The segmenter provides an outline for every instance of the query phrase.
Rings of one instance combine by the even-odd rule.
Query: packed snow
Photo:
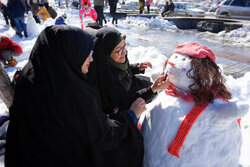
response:
[[[219,43],[223,41],[223,44],[228,43],[228,45],[236,45],[248,47],[250,46],[250,25],[245,25],[241,28],[232,31],[228,33],[223,31],[217,34],[207,32],[203,33],[195,31],[187,30],[189,31],[180,30],[172,23],[162,19],[158,18],[153,18],[149,19],[140,17],[129,17],[124,20],[119,20],[118,24],[122,25],[126,25],[127,27],[131,27],[130,31],[133,31],[133,28],[140,29],[145,29],[145,34],[148,29],[159,29],[163,31],[190,33],[196,35],[204,40],[215,40]],[[147,69],[145,75],[149,76],[153,79],[162,72],[163,65],[167,57],[157,49],[157,43],[153,43],[150,47],[145,47],[137,45],[129,46],[128,48],[129,58],[131,63],[146,61],[150,61],[154,67],[151,69]],[[27,38],[20,39],[15,33],[13,29],[9,27],[4,27],[5,23],[4,19],[2,15],[0,15],[0,34],[7,36],[11,38],[22,46],[24,53],[20,56],[16,58],[18,62],[17,66],[10,68],[6,68],[8,75],[12,78],[14,74],[16,69],[21,69],[27,62],[32,48],[36,40],[37,35],[31,35]],[[250,73],[246,73],[243,77],[235,79],[231,76],[226,76],[227,82],[226,84],[233,95],[233,100],[244,101],[250,101]],[[247,115],[242,118],[241,125],[242,144],[240,158],[240,163],[242,167],[250,167],[250,112],[248,112]],[[67,15],[66,23],[74,26],[81,27],[80,22],[78,15],[78,11],[74,9],[62,9],[55,7],[53,8],[58,12],[58,17],[66,13]],[[49,19],[37,25],[38,31],[40,32],[46,27],[54,24],[55,20]],[[8,110],[3,102],[0,99],[0,114],[4,115],[8,113]],[[2,156],[0,159],[0,167],[4,165],[3,161],[4,157]],[[109,21],[107,26],[113,26]],[[221,156],[225,155],[221,151]],[[206,158],[203,162],[206,163]],[[228,149],[231,149],[229,145]]]
[[[141,120],[142,124],[141,131],[144,137],[144,148],[145,150],[144,167],[163,167],[167,166],[174,167],[178,167],[182,166],[189,167],[197,166],[210,167],[214,166],[218,167],[239,166],[239,160],[241,148],[241,134],[239,125],[237,119],[245,116],[249,108],[249,102],[241,100],[226,102],[221,99],[215,99],[213,103],[208,105],[203,112],[200,110],[192,111],[195,104],[188,95],[191,91],[188,86],[193,84],[193,79],[187,77],[187,73],[191,68],[191,61],[190,57],[179,53],[175,53],[168,59],[168,63],[165,71],[168,75],[169,81],[174,85],[173,87],[183,96],[179,97],[171,96],[171,89],[166,92],[170,93],[161,92],[156,99],[147,106],[149,110],[145,113],[145,117],[141,115]],[[176,147],[171,144],[175,137],[180,126],[182,130],[187,128],[191,121],[186,119],[187,114],[193,113],[192,116],[187,118],[194,118],[195,113],[199,113],[201,111],[201,114],[194,123],[185,140],[183,145],[180,149],[179,153],[175,151]],[[188,100],[190,102],[186,102],[184,99]]]

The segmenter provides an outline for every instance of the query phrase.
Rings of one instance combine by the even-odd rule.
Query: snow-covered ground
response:
[[[227,33],[223,31],[217,34],[206,32],[200,32],[188,30],[188,31],[179,30],[177,27],[170,22],[160,19],[161,18],[150,19],[138,17],[130,17],[123,20],[119,20],[119,25],[125,25],[131,28],[130,31],[133,31],[133,28],[138,29],[144,29],[146,34],[148,29],[159,29],[165,31],[188,33],[195,35],[204,40],[210,40],[217,41],[219,45],[219,43],[227,44],[229,45],[249,47],[250,45],[250,25],[245,25],[241,28]],[[152,69],[146,70],[146,76],[153,76],[158,73],[162,72],[162,68],[166,57],[161,51],[157,49],[157,43],[153,43],[150,47],[145,47],[137,45],[128,46],[128,50],[130,62],[135,62],[150,61],[154,67]],[[22,46],[24,53],[19,57],[17,57],[17,61],[19,62],[16,67],[6,69],[6,70],[11,79],[14,74],[16,69],[21,68],[27,63],[31,50],[36,40],[37,36],[30,36],[27,38],[20,39],[10,27],[4,27],[5,22],[3,17],[4,16],[0,15],[0,34],[7,36],[11,38]],[[234,99],[242,100],[248,99],[250,104],[250,72],[243,77],[235,79],[231,76],[227,76],[227,84],[231,91]],[[240,159],[240,162],[243,167],[250,167],[250,111],[242,120],[242,126],[241,130],[243,139],[242,151]],[[59,16],[66,13],[68,17],[66,22],[70,25],[80,27],[80,22],[78,16],[78,11],[73,9],[61,9],[54,7],[57,12]],[[54,24],[55,20],[49,19],[43,23],[38,25],[39,31],[41,31],[47,26]],[[4,114],[8,112],[6,107],[0,99],[0,114]],[[0,163],[0,167],[4,166],[3,161],[3,157],[1,157]],[[109,21],[107,26],[113,26]]]
[[[128,17],[123,21],[120,23],[125,24],[135,28],[138,27],[148,29],[146,28],[156,29],[160,29],[164,31],[179,32],[181,31],[182,33],[195,35],[203,39],[204,40],[216,42],[225,44],[230,45],[242,46],[249,47],[250,45],[250,24],[246,24],[242,27],[227,33],[224,31],[219,32],[218,34],[209,32],[200,32],[192,30],[181,30],[176,27],[173,23],[166,20],[159,18],[161,17],[154,18],[148,19],[150,18],[140,17]]]

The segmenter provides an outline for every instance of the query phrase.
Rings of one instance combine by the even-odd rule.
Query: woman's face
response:
[[[93,52],[92,49],[88,57],[83,64],[81,68],[81,70],[83,74],[87,74],[88,73],[88,69],[90,65],[90,62],[94,61],[93,60],[92,54]]]
[[[126,52],[127,52],[125,40],[122,40],[113,50],[111,53],[111,55],[110,55],[113,60],[118,63],[124,63],[126,59]]]

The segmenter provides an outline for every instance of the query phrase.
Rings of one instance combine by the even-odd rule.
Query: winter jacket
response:
[[[151,4],[151,0],[146,0],[146,6],[150,6]]]
[[[154,97],[157,93],[153,93],[151,87],[152,83],[151,83],[149,78],[144,76],[138,75],[136,74],[144,73],[144,71],[139,71],[139,63],[135,63],[137,64],[133,64],[129,65],[127,70],[123,71],[117,68],[110,66],[115,79],[115,84],[121,89],[115,91],[120,91],[119,95],[122,96],[126,97],[127,96],[131,98],[126,101],[120,103],[119,110],[126,110],[130,108],[131,102],[129,102],[131,99],[136,100],[133,98],[137,98],[137,94],[139,94],[146,102],[147,103],[151,102]]]
[[[25,9],[24,5],[21,0],[9,0],[7,5],[9,12],[13,18],[22,17],[24,17]]]
[[[48,9],[47,9],[51,17],[51,18],[55,19],[57,16],[57,12],[50,6],[49,5]]]
[[[4,59],[3,58],[1,55],[1,51],[4,50],[8,49],[9,50],[14,50],[16,53],[21,54],[23,53],[23,51],[20,45],[11,39],[7,37],[3,36],[0,36],[0,59]]]
[[[57,18],[55,24],[56,25],[66,25],[65,20],[62,16],[61,16]]]
[[[40,11],[35,15],[37,16],[41,14],[43,15],[43,21],[45,21],[49,18],[51,18],[51,17],[49,13],[45,7],[46,6],[42,6],[41,8],[40,6]]]
[[[91,6],[86,9],[83,9],[79,10],[79,16],[81,20],[84,19],[93,19],[95,21],[97,18],[97,14],[95,10],[95,8],[94,10]],[[81,16],[85,15],[84,16],[84,17]]]
[[[176,9],[175,8],[175,7],[174,3],[170,3],[172,4],[166,5],[164,6],[162,14],[163,13],[168,12],[168,11]]]
[[[139,8],[140,10],[144,10],[144,5],[145,1],[143,0],[139,0]]]

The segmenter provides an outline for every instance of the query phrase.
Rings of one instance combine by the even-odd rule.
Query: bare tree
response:
[[[14,90],[11,84],[11,81],[5,70],[0,66],[0,97],[9,109],[10,105],[11,106],[13,98],[14,92]]]

